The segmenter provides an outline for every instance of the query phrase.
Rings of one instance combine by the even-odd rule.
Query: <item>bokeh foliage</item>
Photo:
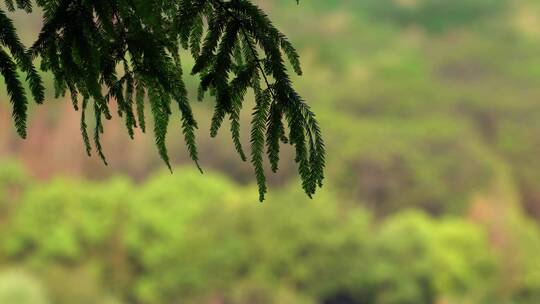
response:
[[[311,202],[292,186],[282,189],[264,208],[256,207],[245,193],[248,189],[239,186],[218,175],[207,176],[204,181],[193,169],[178,168],[182,175],[158,174],[142,185],[135,185],[123,178],[97,183],[60,179],[34,187],[24,193],[11,210],[9,218],[1,224],[0,260],[11,263],[39,277],[51,293],[47,296],[55,303],[68,303],[88,293],[94,301],[112,300],[112,294],[118,302],[155,303],[198,303],[219,299],[233,303],[277,303],[284,301],[315,303],[431,303],[442,297],[456,302],[493,303],[504,275],[496,260],[501,257],[491,250],[486,232],[482,227],[468,220],[452,217],[436,220],[419,211],[403,212],[378,221],[363,207],[337,205],[335,196],[327,192]],[[519,274],[519,279],[529,283],[515,286],[531,292],[539,292],[526,272]],[[75,295],[56,285],[68,280],[76,273]],[[524,231],[530,245],[539,246],[540,235]],[[525,261],[535,264],[534,249],[525,251]],[[506,295],[520,300],[522,294]]]

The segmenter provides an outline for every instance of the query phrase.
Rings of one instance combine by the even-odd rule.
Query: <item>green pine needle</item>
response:
[[[41,0],[34,3],[43,13],[43,26],[37,39],[28,51],[21,43],[12,22],[4,12],[0,9],[0,70],[12,105],[15,128],[21,137],[26,137],[27,96],[17,70],[24,72],[33,100],[42,104],[45,95],[40,75],[32,61],[40,57],[40,70],[54,74],[54,88],[56,97],[70,95],[75,110],[81,109],[80,129],[87,154],[91,154],[92,149],[88,132],[86,112],[89,102],[93,102],[95,121],[93,143],[100,158],[107,164],[101,141],[104,130],[103,119],[112,119],[110,107],[117,109],[118,116],[123,118],[128,135],[133,138],[138,127],[144,133],[147,125],[145,112],[150,111],[157,150],[167,167],[171,168],[166,142],[169,122],[174,114],[170,106],[173,101],[178,105],[182,131],[189,156],[200,170],[195,133],[198,127],[182,76],[181,49],[186,49],[195,61],[191,73],[200,77],[198,99],[202,101],[206,92],[215,97],[215,107],[210,129],[210,136],[216,136],[226,117],[230,120],[230,131],[234,146],[242,161],[247,159],[241,140],[241,118],[248,90],[254,90],[256,104],[251,116],[251,162],[254,168],[260,200],[264,200],[267,189],[264,162],[267,157],[273,172],[278,171],[280,144],[285,143],[293,144],[303,189],[311,197],[324,180],[325,149],[320,128],[311,109],[293,88],[286,62],[288,61],[294,73],[302,75],[299,54],[283,33],[278,30],[263,11],[249,0],[220,0],[128,1],[121,0],[101,1]],[[8,10],[22,9],[28,12],[32,11],[32,0],[3,0]],[[82,105],[77,101],[82,95]]]

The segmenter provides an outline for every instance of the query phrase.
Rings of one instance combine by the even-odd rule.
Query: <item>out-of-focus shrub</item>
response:
[[[20,270],[8,270],[0,272],[0,303],[13,304],[46,304],[50,303],[47,297],[44,286],[33,276]]]
[[[102,270],[108,263],[113,262],[102,258],[102,260],[87,261],[83,260],[75,264],[66,264],[50,261],[40,267],[36,268],[47,288],[48,294],[53,304],[117,304],[126,303],[119,300],[123,294],[121,289],[115,286],[120,285],[112,278],[117,278],[118,274],[114,273],[115,269],[109,269],[109,271]]]
[[[111,180],[106,183],[101,184],[73,181],[65,179],[59,179],[52,182],[34,187],[25,194],[9,223],[10,231],[3,235],[2,249],[10,256],[24,256],[30,252],[36,261],[55,259],[66,261],[77,260],[88,257],[92,251],[107,247],[107,238],[121,220],[119,207],[129,199],[129,184],[123,180]]]
[[[122,288],[129,270],[125,268],[126,258],[117,246],[118,236],[121,232],[120,227],[125,219],[123,209],[131,198],[130,192],[134,189],[123,179],[110,180],[105,183],[97,183],[63,179],[59,179],[48,183],[36,185],[22,195],[22,199],[17,201],[11,215],[5,222],[1,234],[0,246],[2,257],[13,262],[21,261],[41,276],[46,283],[54,303],[68,304],[77,303],[105,303],[108,291]]]
[[[239,280],[235,281],[234,287],[229,289],[207,294],[199,297],[184,298],[182,302],[191,304],[202,303],[217,303],[246,304],[258,303],[264,304],[283,303],[314,304],[319,302],[303,293],[288,286],[282,285],[278,282],[272,282],[259,278],[255,278],[251,277],[244,280]]]
[[[517,303],[531,304],[537,303],[540,298],[540,264],[538,256],[538,252],[540,252],[540,231],[536,223],[520,217],[512,217],[507,224],[509,229],[506,235],[498,236],[503,238],[501,245],[506,247],[500,250],[501,263],[506,275],[501,277],[503,287],[506,294],[515,299]]]
[[[234,247],[224,247],[220,239],[204,248],[197,248],[198,242],[204,242],[208,235],[194,236],[200,230],[213,225],[219,218],[209,218],[199,226],[192,226],[191,221],[205,211],[224,212],[233,203],[243,198],[244,191],[224,178],[211,174],[202,175],[191,168],[178,168],[175,175],[165,172],[156,176],[137,189],[128,204],[128,211],[123,229],[123,242],[132,264],[139,273],[133,279],[132,292],[140,299],[149,303],[174,302],[175,301],[184,302],[191,296],[199,296],[202,290],[211,290],[213,280],[224,281],[232,275],[226,271],[220,271],[212,257],[220,257],[222,263],[235,263]],[[208,270],[212,268],[212,275],[208,275]]]
[[[21,194],[27,190],[27,187],[33,184],[33,180],[24,169],[21,163],[14,160],[5,160],[0,162],[0,219],[9,212],[13,202],[19,199]]]
[[[477,137],[464,125],[459,125],[454,121],[435,119],[420,120],[415,122],[397,119],[381,122],[370,120],[359,122],[343,118],[329,126],[329,132],[336,135],[329,139],[329,146],[341,146],[329,156],[328,175],[328,185],[341,196],[364,204],[371,209],[379,216],[390,214],[398,210],[413,207],[424,209],[435,215],[450,213],[459,214],[467,210],[471,195],[489,186],[497,173],[497,161],[486,147],[479,143]]]
[[[179,168],[176,175],[160,174],[141,185],[134,185],[120,179],[99,183],[68,181],[58,181],[42,184],[28,191],[7,222],[0,243],[2,250],[0,261],[18,263],[30,268],[43,278],[55,303],[102,303],[113,297],[127,302],[158,303],[208,303],[223,301],[230,303],[379,303],[430,303],[438,299],[482,300],[486,294],[494,294],[489,278],[497,275],[486,239],[479,228],[460,219],[435,221],[420,213],[407,213],[376,223],[363,208],[337,200],[335,196],[324,191],[313,200],[306,198],[297,187],[273,191],[265,205],[256,203],[255,189],[240,187],[219,176],[210,174],[202,175],[191,169]]]
[[[406,212],[391,217],[384,222],[376,237],[374,248],[376,256],[370,269],[372,277],[373,294],[374,303],[433,303],[443,300],[447,301],[452,300],[458,303],[489,303],[490,295],[494,290],[494,279],[497,275],[497,267],[495,257],[490,251],[486,236],[479,227],[461,220],[453,219],[447,219],[437,222],[418,212]]]
[[[478,21],[485,17],[488,17],[501,10],[507,2],[506,0],[454,0],[450,1],[444,0],[369,0],[367,1],[361,1],[360,6],[367,11],[368,16],[373,16],[401,25],[419,25],[431,31],[439,31],[458,26],[465,26]]]

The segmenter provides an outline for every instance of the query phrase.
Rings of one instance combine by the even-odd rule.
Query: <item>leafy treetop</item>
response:
[[[145,107],[149,107],[153,118],[153,131],[160,156],[170,169],[165,138],[174,103],[179,108],[182,130],[189,154],[198,167],[198,157],[195,133],[197,126],[182,76],[180,49],[189,50],[195,61],[191,74],[201,76],[197,99],[202,100],[206,93],[215,97],[215,107],[210,130],[211,136],[216,136],[224,119],[229,118],[233,142],[240,157],[244,162],[248,159],[240,141],[240,114],[248,88],[253,91],[256,102],[251,119],[251,161],[254,166],[261,202],[267,190],[263,162],[266,154],[274,172],[278,169],[280,143],[289,143],[294,146],[303,188],[311,198],[324,179],[325,151],[320,129],[312,111],[292,86],[285,63],[287,57],[296,74],[302,73],[297,52],[288,40],[272,23],[262,10],[248,0],[179,0],[173,1],[119,0],[37,0],[3,0],[8,11],[22,9],[30,13],[33,5],[43,10],[43,26],[37,39],[28,50],[23,46],[9,17],[0,8],[0,69],[11,101],[15,126],[19,135],[24,138],[26,134],[27,96],[17,73],[19,69],[24,72],[33,98],[40,105],[44,100],[44,87],[32,60],[40,57],[40,70],[53,72],[56,98],[69,93],[75,110],[81,111],[80,128],[88,156],[94,149],[106,164],[99,137],[104,131],[102,119],[112,119],[109,103],[116,102],[118,115],[124,118],[128,135],[133,138],[135,127],[145,132]],[[86,110],[92,111],[96,126],[90,135],[86,121]]]

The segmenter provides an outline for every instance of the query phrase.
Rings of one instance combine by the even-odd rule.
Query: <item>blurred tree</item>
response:
[[[4,216],[8,216],[12,207],[11,203],[17,199],[33,183],[32,179],[26,172],[21,164],[13,160],[3,161],[0,164],[0,222]]]
[[[369,15],[401,26],[406,25],[416,25],[432,32],[441,32],[456,27],[462,27],[469,24],[480,21],[487,16],[500,12],[507,4],[508,0],[455,0],[451,1],[441,0],[368,0],[366,1],[360,1],[358,5],[369,12]]]
[[[385,119],[381,121],[374,119],[366,119],[359,121],[342,117],[339,122],[328,124],[327,133],[332,135],[327,142],[330,147],[342,146],[328,158],[328,177],[333,190],[343,197],[369,207],[377,217],[383,217],[403,209],[420,208],[436,216],[448,214],[464,214],[469,208],[470,198],[474,193],[488,188],[500,174],[498,168],[500,161],[494,157],[493,153],[482,144],[468,126],[456,124],[455,120],[451,120],[435,117],[428,119]],[[333,117],[320,116],[322,122],[329,122]]]
[[[166,139],[173,100],[181,112],[182,130],[190,156],[198,167],[198,154],[195,139],[196,120],[193,115],[182,73],[180,48],[188,49],[195,61],[191,74],[200,75],[199,100],[209,91],[217,100],[210,130],[212,137],[216,136],[226,116],[230,117],[232,138],[236,149],[242,160],[248,160],[240,142],[240,114],[247,89],[252,88],[257,102],[252,115],[251,144],[251,157],[259,187],[260,201],[264,200],[266,185],[263,163],[265,148],[273,171],[278,169],[280,142],[289,143],[295,147],[297,163],[304,190],[310,196],[322,185],[324,164],[324,145],[318,124],[310,108],[293,88],[284,59],[288,58],[295,73],[302,74],[298,53],[284,35],[275,28],[264,12],[248,0],[124,1],[75,1],[71,0],[55,1],[40,0],[37,5],[43,12],[43,26],[37,40],[28,52],[20,42],[13,24],[0,8],[0,73],[4,77],[13,107],[13,117],[20,137],[26,137],[27,97],[17,74],[17,68],[25,71],[34,99],[40,104],[44,97],[42,81],[32,63],[32,58],[41,57],[41,71],[51,71],[54,76],[56,96],[63,96],[69,91],[75,110],[81,110],[81,131],[88,155],[92,150],[85,111],[93,100],[95,126],[93,137],[96,151],[105,163],[100,137],[104,130],[102,118],[111,119],[110,101],[116,101],[118,116],[125,116],[126,129],[132,139],[137,126],[145,132],[144,99],[147,95],[153,118],[155,140],[160,156],[170,168]],[[4,0],[8,10],[23,9],[27,12],[32,11],[32,1]],[[290,131],[286,136],[284,119]]]
[[[120,179],[100,183],[56,181],[28,190],[3,228],[0,238],[0,262],[16,263],[35,272],[46,284],[54,303],[104,303],[116,299],[129,303],[386,303],[500,303],[491,298],[498,294],[495,283],[502,280],[507,273],[498,271],[495,256],[481,227],[465,220],[455,218],[433,219],[418,211],[405,212],[376,223],[362,207],[336,204],[334,195],[324,193],[311,202],[310,208],[305,208],[307,198],[301,192],[290,188],[279,191],[271,198],[277,202],[262,208],[255,208],[245,194],[246,190],[217,175],[210,175],[203,180],[195,170],[186,169],[181,175],[159,174],[143,184],[135,186]],[[516,272],[516,280],[506,285],[511,299],[533,298],[538,286],[536,272],[532,267],[530,271]],[[523,269],[534,266],[539,240],[533,233],[524,236],[531,244],[519,249],[524,258]]]
[[[26,304],[45,304],[50,303],[49,301],[43,285],[34,277],[19,270],[11,270],[0,273],[0,302],[3,303]]]
[[[489,296],[494,287],[496,271],[495,257],[490,251],[485,233],[473,224],[460,220],[447,219],[437,222],[421,213],[417,212],[404,212],[387,219],[377,237],[375,248],[378,257],[372,266],[376,303],[433,303],[444,300],[453,303],[491,303]]]

